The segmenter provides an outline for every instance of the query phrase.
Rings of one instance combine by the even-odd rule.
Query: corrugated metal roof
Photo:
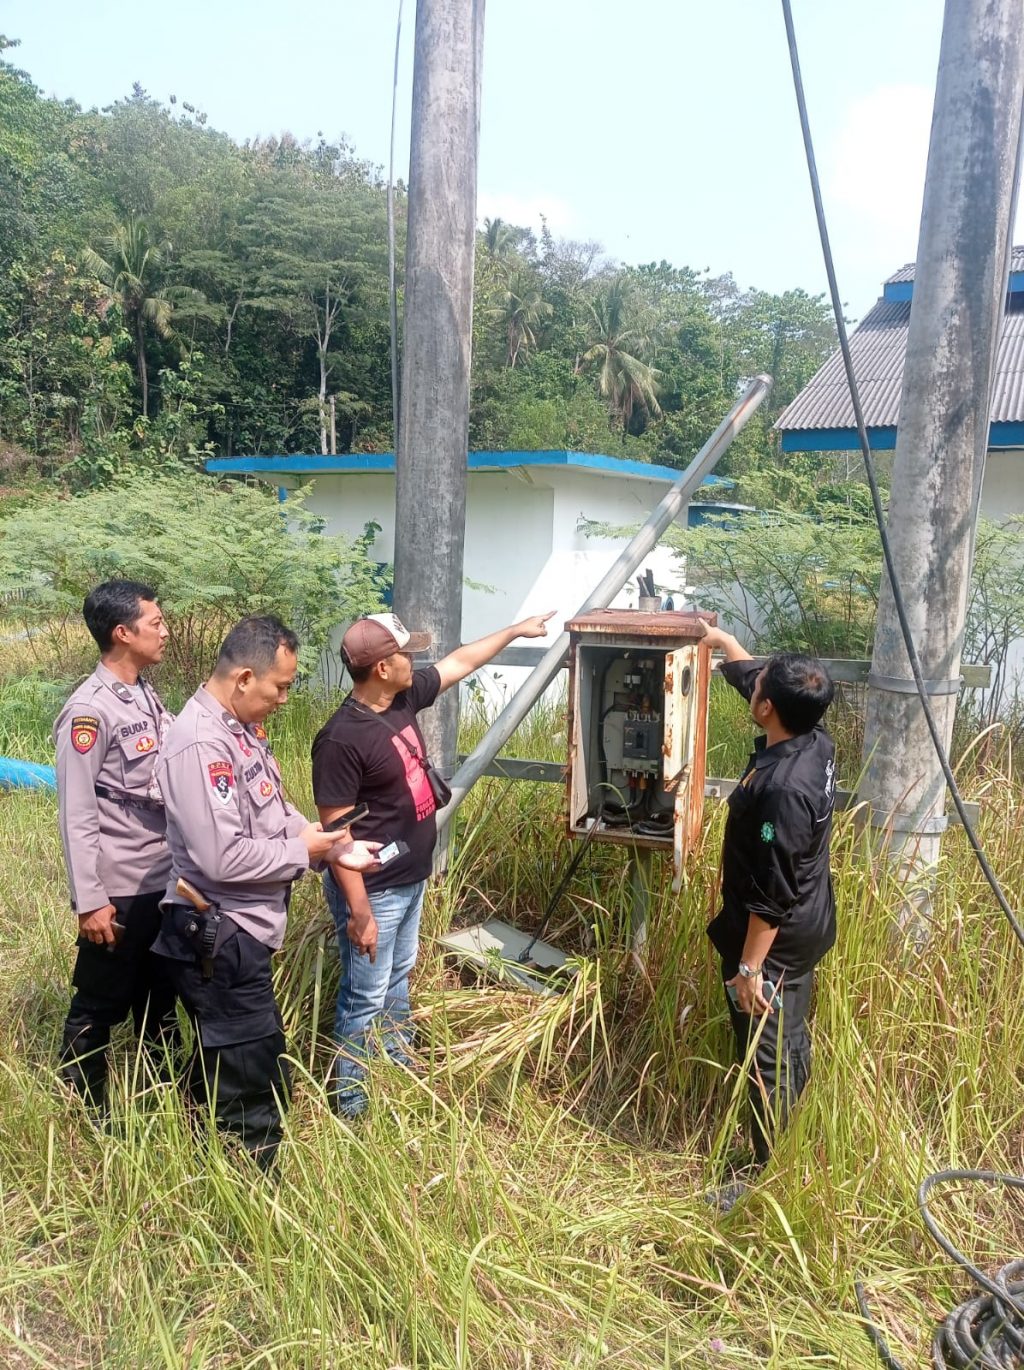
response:
[[[907,282],[912,282],[915,278],[915,263],[911,262],[905,265],[886,280],[885,284],[895,284]],[[1013,246],[1012,251],[1010,270],[1014,272],[1024,271],[1024,246]]]
[[[894,427],[898,422],[906,344],[911,302],[889,302],[879,301],[849,338],[865,421],[868,427]],[[841,355],[837,352],[829,359],[776,420],[776,430],[853,428],[855,421]],[[1015,422],[1024,420],[1024,312],[1014,310],[1004,316],[1003,328],[997,352],[991,422]],[[1024,270],[1024,248],[1020,250]]]
[[[879,301],[850,337],[850,345],[866,423],[871,427],[894,425],[897,421],[911,302]],[[775,425],[777,429],[798,429],[852,427],[855,421],[841,354],[837,351],[819,370],[780,416]]]

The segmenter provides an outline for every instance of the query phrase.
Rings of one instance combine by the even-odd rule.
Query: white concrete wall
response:
[[[560,633],[563,622],[574,614],[629,540],[629,535],[613,538],[586,535],[586,522],[631,527],[641,524],[667,491],[666,483],[567,469],[535,467],[495,472],[471,472],[468,479],[463,624],[463,640],[472,640],[527,615],[554,609],[553,627]],[[305,506],[324,519],[327,532],[358,536],[371,519],[382,525],[373,547],[377,560],[394,560],[394,475],[353,473],[316,476]],[[658,585],[681,592],[684,578],[677,560],[667,549],[657,548],[646,561]],[[489,695],[498,703],[528,672],[517,668],[497,668],[486,680]],[[636,607],[638,594],[634,579],[613,602],[618,607]],[[677,593],[676,604],[682,608],[682,595]]]
[[[1024,449],[995,449],[988,452],[982,491],[981,516],[998,522],[1014,515],[1024,514]],[[1010,645],[1007,655],[1007,678],[1006,699],[1011,700],[1018,695],[1024,695],[1024,640],[1018,639]]]
[[[1024,513],[1024,449],[996,449],[988,452],[982,491],[981,516],[994,520],[1002,520],[1012,515]]]
[[[556,608],[563,619],[574,613],[628,541],[628,536],[612,538],[587,535],[586,522],[631,528],[641,524],[665,493],[665,483],[554,468],[525,468],[523,472],[471,472],[467,492],[465,575],[470,583],[464,590],[463,637],[472,640],[499,625],[544,608]],[[324,518],[327,531],[356,537],[371,519],[383,526],[373,548],[380,561],[394,561],[394,477],[387,474],[333,474],[315,477],[306,508]],[[676,558],[659,546],[646,561],[659,585],[681,592],[684,581]],[[636,606],[637,588],[632,579],[614,603],[619,607]]]
[[[574,613],[630,540],[632,533],[614,538],[587,535],[586,522],[596,522],[633,531],[642,524],[668,491],[667,483],[633,478],[603,477],[595,473],[555,470],[548,473],[555,495],[554,523],[556,538],[553,550],[552,580],[566,587],[566,616]],[[668,548],[658,545],[640,567],[652,571],[657,585],[674,593],[677,607],[682,608],[685,577],[680,563]],[[634,577],[612,602],[614,607],[637,607],[638,591]]]
[[[546,574],[556,533],[554,522],[554,496],[545,482],[524,479],[512,471],[471,473],[468,480],[465,540],[463,611],[463,640],[471,641],[529,613],[543,611]]]

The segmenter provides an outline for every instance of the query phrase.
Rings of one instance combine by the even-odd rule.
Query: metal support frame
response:
[[[629,866],[631,899],[630,914],[630,933],[632,949],[638,954],[642,954],[647,940],[647,932],[653,882],[655,850],[638,847],[633,852]]]
[[[751,381],[735,405],[667,493],[577,612],[581,614],[607,606],[656,544],[663,533],[684,509],[692,495],[771,392],[772,378],[762,374]],[[568,634],[562,633],[547,651],[541,661],[491,725],[485,735],[451,777],[452,800],[437,816],[439,831],[444,829],[472,787],[560,670],[568,648]]]

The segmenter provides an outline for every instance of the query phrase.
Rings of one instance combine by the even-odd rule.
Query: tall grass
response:
[[[770,1168],[743,1206],[721,1219],[701,1200],[740,1138],[742,1080],[729,1063],[726,1015],[704,931],[714,898],[723,812],[710,807],[705,838],[676,897],[664,864],[655,865],[644,959],[630,950],[628,852],[592,847],[548,934],[573,953],[575,972],[563,995],[542,999],[491,986],[466,987],[436,940],[446,926],[493,914],[533,929],[568,853],[558,787],[482,781],[458,817],[448,881],[430,889],[414,994],[424,1076],[375,1065],[369,1115],[353,1127],[331,1117],[323,1091],[338,960],[317,882],[299,884],[277,977],[298,1081],[278,1184],[267,1184],[207,1130],[192,1131],[174,1088],[153,1082],[127,1037],[117,1043],[112,1118],[102,1132],[61,1091],[52,1072],[73,952],[52,797],[24,793],[0,798],[0,1346],[0,1366],[470,1368],[867,1367],[876,1363],[856,1313],[852,1282],[862,1277],[890,1341],[907,1365],[924,1365],[933,1320],[964,1295],[963,1282],[922,1236],[914,1189],[924,1171],[949,1164],[1024,1171],[1024,966],[956,832],[946,839],[927,960],[906,952],[891,931],[900,895],[884,863],[871,859],[851,812],[839,818],[834,847],[840,943],[821,968],[815,1016],[815,1073],[807,1095]],[[983,838],[1014,902],[1024,893],[1024,796],[1015,777],[989,760],[969,785],[984,796]],[[979,1264],[1000,1263],[1024,1249],[1024,1213],[1004,1196],[944,1196],[942,1220]],[[274,742],[296,803],[309,804],[308,740],[330,703],[299,695],[274,725]],[[717,696],[712,772],[736,775],[750,746],[741,713],[722,713]],[[524,754],[559,756],[565,725],[552,713],[516,737]],[[18,736],[39,738],[28,712]]]

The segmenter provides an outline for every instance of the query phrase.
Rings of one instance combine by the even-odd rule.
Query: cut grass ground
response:
[[[877,1363],[857,1317],[852,1283],[862,1278],[892,1346],[908,1366],[925,1366],[932,1325],[968,1288],[922,1233],[913,1193],[928,1170],[955,1164],[1024,1172],[1024,958],[1008,936],[959,835],[947,838],[928,962],[906,955],[890,933],[899,895],[885,868],[868,858],[848,813],[834,841],[841,940],[821,970],[815,1022],[816,1069],[804,1106],[763,1181],[735,1213],[718,1219],[701,1200],[737,1139],[741,1083],[727,1062],[726,1017],[703,929],[713,901],[722,811],[709,811],[706,837],[678,897],[660,870],[643,964],[628,949],[628,883],[621,849],[592,850],[556,920],[556,940],[580,956],[579,973],[564,996],[542,1001],[492,988],[464,988],[435,942],[444,927],[492,913],[533,928],[567,852],[556,787],[483,781],[465,807],[454,840],[451,876],[429,896],[415,996],[426,1076],[377,1067],[366,1122],[351,1128],[332,1119],[322,1092],[337,966],[321,892],[311,879],[299,884],[278,978],[298,1080],[278,1186],[268,1186],[205,1134],[194,1140],[173,1088],[152,1084],[126,1038],[117,1046],[114,1117],[102,1136],[60,1091],[53,1070],[73,950],[52,796],[20,794],[0,800],[0,1366],[321,1367],[561,1370],[565,1367],[869,1367]],[[943,1195],[936,1209],[961,1246],[983,1266],[1024,1252],[1024,1212],[1012,1197],[972,1193]],[[972,797],[985,794],[984,839],[1017,907],[1024,887],[1023,795],[1011,777],[991,772],[971,779]],[[318,706],[299,696],[278,722],[274,739],[296,801],[309,804],[306,748]],[[517,741],[523,754],[559,755],[558,720],[545,718]],[[741,759],[750,742],[734,715],[725,741]],[[25,736],[46,735],[26,710]]]

